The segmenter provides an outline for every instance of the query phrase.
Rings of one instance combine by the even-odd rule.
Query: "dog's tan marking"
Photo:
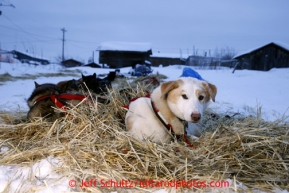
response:
[[[202,84],[205,89],[208,93],[211,98],[212,98],[213,102],[215,102],[215,98],[217,93],[217,89],[216,86],[210,83],[207,83],[203,82]]]
[[[169,93],[168,98],[168,100],[172,103],[176,104],[178,99],[178,97],[182,95],[183,92],[184,94],[184,90],[182,89],[183,90],[176,88],[178,89],[175,89]]]
[[[204,96],[204,100],[200,101],[202,103],[208,102],[210,99],[210,95],[207,90],[196,89],[195,94],[198,99],[200,96]]]
[[[167,94],[172,90],[179,87],[178,81],[168,81],[170,82],[163,83],[161,86],[161,98],[166,98]]]

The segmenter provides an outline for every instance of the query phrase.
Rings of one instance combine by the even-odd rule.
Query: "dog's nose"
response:
[[[192,113],[191,116],[192,121],[194,122],[198,122],[201,118],[201,114],[197,113]]]

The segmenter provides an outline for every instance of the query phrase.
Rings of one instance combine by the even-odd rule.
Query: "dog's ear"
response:
[[[214,102],[215,102],[215,98],[217,93],[217,87],[214,85],[213,84],[204,82],[203,85],[205,89],[209,94],[213,101]]]
[[[174,89],[179,87],[179,85],[177,81],[170,81],[168,82],[162,83],[161,86],[161,97],[165,99],[166,99],[169,92]]]
[[[34,80],[35,86],[35,88],[39,87],[40,85],[35,81]]]
[[[93,77],[96,78],[96,73],[95,74],[94,72]]]

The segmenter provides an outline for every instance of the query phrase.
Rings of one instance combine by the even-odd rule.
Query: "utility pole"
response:
[[[65,36],[65,32],[66,32],[68,31],[64,29],[66,28],[62,28],[61,30],[63,33],[62,46],[62,61],[64,61],[64,48]]]
[[[94,64],[94,50],[92,53],[92,61]]]

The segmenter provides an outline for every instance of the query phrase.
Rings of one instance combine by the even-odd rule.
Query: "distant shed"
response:
[[[67,59],[69,60],[65,60],[61,62],[61,65],[65,67],[73,67],[82,66],[82,63],[76,60],[72,59]]]
[[[111,68],[117,68],[133,66],[136,64],[144,64],[146,60],[147,61],[150,61],[150,55],[152,54],[151,45],[148,43],[138,43],[118,42],[105,42],[100,45],[99,54],[99,64],[106,64]]]
[[[243,69],[256,70],[267,71],[271,69],[272,68],[284,68],[289,67],[289,45],[282,43],[281,43],[272,42],[265,45],[249,51],[238,55],[233,58],[237,60],[239,64],[239,68]]]
[[[161,66],[178,65],[183,65],[185,64],[188,57],[186,56],[181,56],[180,54],[162,53],[156,53],[152,55],[151,55],[150,59],[152,66],[156,66],[163,65]]]

